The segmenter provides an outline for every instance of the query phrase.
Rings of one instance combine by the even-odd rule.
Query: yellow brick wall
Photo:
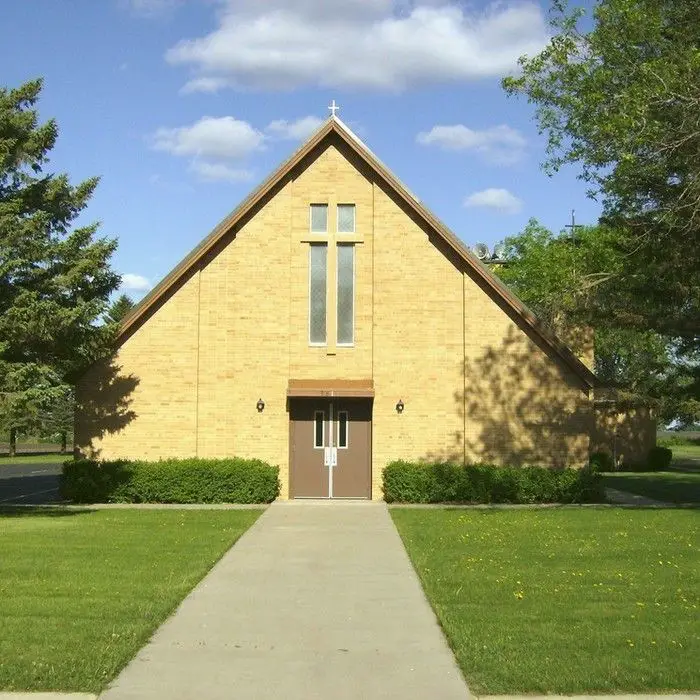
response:
[[[591,452],[604,451],[612,457],[617,465],[642,465],[647,463],[649,450],[656,445],[657,420],[652,409],[642,406],[624,408],[605,403],[595,406],[595,427],[591,440]]]
[[[592,417],[591,402],[575,375],[544,352],[476,283],[458,260],[451,259],[443,244],[431,239],[379,186],[375,187],[375,240],[374,377],[376,393],[373,415],[373,498],[381,498],[381,468],[391,459],[453,459],[504,464],[584,465],[587,457]],[[398,416],[394,406],[400,397],[405,404],[404,413]]]
[[[76,444],[84,453],[107,459],[121,457],[151,459],[162,457],[196,456],[199,274],[195,273],[166,303],[156,310],[147,323],[124,342],[111,366],[100,363],[88,371],[77,387]],[[120,411],[130,416],[128,423],[120,428],[121,422],[114,418]]]
[[[381,498],[381,470],[391,459],[446,458],[546,464],[582,463],[587,451],[591,405],[576,378],[552,359],[477,285],[442,241],[427,234],[356,160],[345,146],[320,147],[308,166],[293,174],[221,248],[122,345],[113,363],[121,368],[117,386],[129,387],[128,376],[139,382],[119,409],[121,418],[108,421],[101,397],[107,397],[108,371],[95,366],[79,385],[78,444],[84,452],[94,451],[103,457],[230,456],[257,457],[279,465],[284,497],[288,495],[289,431],[286,392],[288,378],[373,379],[376,393],[373,409],[373,498]],[[308,341],[308,258],[309,204],[323,202],[356,204],[356,231],[364,238],[355,248],[355,343],[353,348],[310,348]],[[402,398],[405,412],[398,416],[394,405]],[[334,227],[335,207],[329,207],[329,226]],[[255,409],[259,397],[266,402],[263,414]]]
[[[288,372],[289,300],[290,295],[289,232],[291,185],[287,184],[235,236],[201,272],[198,455],[204,457],[240,456],[259,458],[287,468],[287,420],[285,396]],[[260,397],[267,403],[264,412],[259,414],[255,406]]]
[[[393,459],[440,458],[463,458],[463,421],[456,395],[462,392],[461,364],[463,356],[463,277],[461,271],[429,240],[427,234],[376,184],[374,190],[375,219],[374,292],[374,378],[376,395],[373,413],[373,498],[381,498],[381,468]],[[405,404],[404,412],[398,416],[395,406],[399,398]]]
[[[537,464],[552,466],[583,465],[587,461],[590,431],[592,427],[592,405],[589,395],[582,390],[580,380],[560,361],[551,356],[506,313],[488,298],[484,291],[465,275],[465,343],[464,382],[465,448],[467,459],[495,463],[520,465]]]
[[[293,182],[291,246],[290,250],[291,284],[289,363],[289,377],[304,379],[319,378],[364,379],[372,376],[372,273],[374,217],[372,185],[337,148],[329,148]],[[336,230],[335,203],[354,203],[356,207],[356,230],[365,240],[355,246],[355,330],[354,347],[337,347],[332,355],[327,347],[310,347],[308,339],[309,297],[309,244],[300,242],[309,234],[309,204],[314,203],[327,203],[330,199],[328,230]]]

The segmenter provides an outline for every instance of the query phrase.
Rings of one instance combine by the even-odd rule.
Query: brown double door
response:
[[[290,398],[290,489],[292,498],[356,498],[365,499],[371,497],[371,401],[367,399],[343,398]]]

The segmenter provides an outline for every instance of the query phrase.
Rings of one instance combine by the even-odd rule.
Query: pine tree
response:
[[[111,305],[105,315],[105,320],[110,323],[118,325],[129,313],[133,309],[135,305],[134,301],[126,294],[121,294]]]
[[[119,276],[110,268],[109,261],[116,247],[116,241],[97,237],[97,224],[72,228],[73,223],[86,206],[99,180],[92,178],[75,186],[71,185],[67,175],[44,172],[59,132],[54,119],[40,125],[35,107],[43,82],[37,79],[15,89],[0,88],[0,433],[33,428],[55,403],[63,401],[67,390],[89,363],[106,352],[111,338],[110,327],[97,321],[107,309],[110,294],[119,286]]]

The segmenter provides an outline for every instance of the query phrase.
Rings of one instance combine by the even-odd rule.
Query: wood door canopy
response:
[[[288,383],[287,395],[289,398],[322,397],[373,398],[375,394],[372,379],[353,380],[327,379],[290,379]]]

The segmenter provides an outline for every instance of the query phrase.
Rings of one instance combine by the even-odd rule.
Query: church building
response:
[[[580,358],[525,307],[335,114],[224,220],[136,306],[122,324],[114,358],[91,368],[77,387],[76,447],[81,454],[103,459],[216,458],[231,456],[258,458],[280,467],[281,498],[381,498],[382,470],[392,460],[450,460],[508,465],[583,466],[587,460],[594,420],[592,357]]]

